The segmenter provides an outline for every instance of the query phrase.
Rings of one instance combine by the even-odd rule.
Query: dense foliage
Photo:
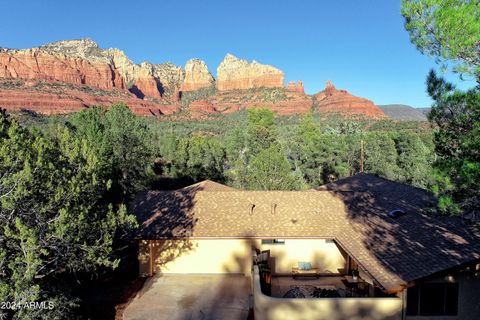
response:
[[[100,268],[115,268],[119,261],[112,256],[114,240],[132,228],[136,223],[135,218],[127,213],[124,200],[128,200],[145,177],[145,173],[151,162],[143,148],[147,137],[142,135],[142,129],[147,128],[124,106],[112,106],[107,113],[95,108],[78,114],[68,123],[54,122],[43,132],[22,127],[16,120],[12,120],[3,110],[0,114],[0,301],[10,302],[9,309],[0,310],[3,314],[16,319],[56,319],[73,318],[78,301],[61,279],[80,272],[94,272]],[[28,307],[30,302],[45,302],[43,308]]]
[[[240,189],[293,190],[316,187],[342,177],[346,177],[360,172],[360,157],[362,143],[364,156],[364,171],[407,183],[420,187],[429,187],[432,182],[432,163],[434,159],[431,129],[418,122],[412,123],[387,121],[349,120],[338,118],[324,118],[311,114],[301,117],[276,117],[272,111],[265,109],[250,109],[248,111],[200,122],[153,122],[149,124],[156,136],[154,148],[164,176],[177,179],[188,177],[196,181],[208,178],[228,184]]]
[[[438,169],[439,184],[435,187],[435,191],[440,195],[439,209],[445,213],[470,213],[477,214],[480,207],[480,90],[474,89],[464,92],[455,89],[453,85],[438,77],[432,70],[427,79],[429,95],[436,101],[428,118],[437,125],[438,129],[435,133],[435,148],[438,158],[436,165]]]
[[[153,152],[150,141],[151,137],[149,129],[143,120],[132,113],[126,105],[117,105],[109,108],[106,113],[101,107],[90,108],[75,114],[69,120],[68,125],[73,128],[76,138],[83,140],[93,149],[99,159],[100,174],[102,178],[111,180],[111,186],[109,191],[110,201],[117,203],[126,203],[134,196],[135,192],[148,185],[153,174],[152,167]]]
[[[444,63],[453,62],[453,70],[458,72],[473,75],[480,81],[480,2],[477,0],[402,0],[402,14],[405,19],[405,26],[410,35],[411,40],[422,53],[435,57]]]
[[[434,141],[437,158],[435,163],[436,181],[433,190],[439,197],[438,209],[441,213],[456,214],[472,214],[474,220],[480,206],[480,158],[479,154],[480,146],[479,131],[480,123],[480,2],[476,0],[402,0],[402,14],[405,18],[405,26],[410,35],[411,40],[421,52],[435,57],[444,63],[453,63],[454,71],[475,76],[477,83],[477,88],[462,92],[431,71],[427,78],[427,91],[434,101],[429,119],[436,129]]]

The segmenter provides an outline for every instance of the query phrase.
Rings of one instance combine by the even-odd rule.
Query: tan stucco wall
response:
[[[473,277],[467,273],[460,273],[458,272],[453,274],[433,279],[427,282],[444,282],[448,281],[457,282],[459,287],[458,306],[458,312],[457,316],[407,316],[406,320],[453,320],[476,319],[480,319],[480,276]]]
[[[150,271],[149,257],[151,244],[155,259],[154,268],[155,272],[170,273],[240,273],[249,274],[251,266],[251,247],[254,246],[262,250],[270,250],[270,263],[272,270],[275,274],[285,274],[290,273],[293,267],[297,267],[299,261],[311,262],[313,266],[319,268],[321,272],[329,272],[336,273],[345,266],[345,259],[334,243],[321,239],[285,239],[285,244],[262,244],[260,239],[199,239],[195,240],[159,240],[151,241],[143,240],[139,242],[139,253],[140,275],[148,275]]]
[[[252,277],[252,284],[254,300],[254,312],[256,320],[303,320],[307,319],[324,320],[358,319],[379,320],[393,320],[401,319],[402,309],[402,300],[399,298],[342,298],[308,299],[297,299],[275,298],[267,296],[261,293],[258,267],[255,266]]]
[[[251,245],[249,241],[240,239],[202,239],[200,240],[169,240],[147,241],[140,241],[139,264],[140,262],[140,275],[147,275],[149,272],[149,254],[150,250],[149,245],[153,245],[154,263],[154,269],[155,273],[196,273],[201,274],[224,273],[235,273],[250,274],[251,264]]]
[[[319,268],[321,272],[328,272],[337,273],[339,269],[345,268],[345,259],[338,249],[335,243],[320,239],[285,239],[285,244],[261,244],[260,240],[256,240],[256,246],[262,250],[270,250],[271,261],[270,262],[272,270],[277,274],[291,273],[292,267],[297,267],[299,261],[311,262],[313,267]]]

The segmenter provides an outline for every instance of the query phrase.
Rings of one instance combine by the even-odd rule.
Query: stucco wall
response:
[[[250,274],[251,263],[251,244],[249,241],[240,239],[204,239],[200,240],[172,240],[140,241],[139,261],[140,265],[140,274],[149,275],[149,260],[150,250],[149,245],[153,246],[152,250],[154,257],[154,269],[155,273],[197,273],[201,274],[222,273],[237,273]]]
[[[170,273],[240,273],[249,274],[251,266],[251,249],[252,245],[262,250],[270,250],[270,262],[273,272],[277,274],[291,273],[292,267],[297,267],[299,261],[311,262],[313,266],[319,268],[321,272],[329,272],[336,273],[345,266],[345,259],[334,243],[321,239],[286,239],[284,244],[262,244],[260,239],[251,240],[243,239],[201,239],[199,240],[143,240],[139,242],[139,252],[140,274],[147,275],[151,272],[149,258],[151,245],[155,260],[154,265],[155,272]]]
[[[319,268],[321,272],[328,272],[337,273],[339,269],[345,268],[345,259],[338,249],[335,243],[320,239],[285,239],[285,244],[261,244],[260,240],[256,240],[256,246],[262,250],[270,250],[271,261],[270,262],[272,270],[277,274],[291,273],[292,267],[297,267],[299,261],[311,262],[313,267]]]
[[[480,319],[480,276],[475,277],[466,272],[462,273],[458,272],[453,274],[433,279],[427,282],[444,282],[449,281],[458,283],[459,290],[458,295],[458,312],[457,316],[407,316],[406,320],[453,320],[476,319]]]
[[[303,320],[307,319],[326,320],[362,319],[377,320],[393,320],[401,319],[402,309],[402,300],[399,298],[331,298],[309,299],[298,299],[272,298],[261,293],[258,267],[255,266],[253,271],[252,282],[254,301],[254,312],[256,320]]]

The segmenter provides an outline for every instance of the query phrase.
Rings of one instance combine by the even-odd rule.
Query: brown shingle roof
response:
[[[240,191],[209,181],[171,192],[152,191],[139,194],[132,205],[133,211],[137,214],[140,225],[136,237],[143,239],[176,238],[192,237],[203,238],[233,237],[280,238],[333,238],[368,272],[388,291],[396,291],[409,282],[480,258],[480,234],[458,217],[428,216],[423,210],[435,203],[434,197],[426,191],[370,175],[361,174],[323,186],[318,192],[306,191]],[[386,214],[393,209],[402,209],[407,213],[398,219],[391,218]]]
[[[374,271],[373,275],[387,290],[394,291],[412,281],[473,261],[480,259],[480,234],[470,223],[466,222],[460,217],[429,215],[426,210],[437,202],[435,198],[427,191],[371,175],[364,174],[346,178],[319,188],[332,192],[344,202],[347,208],[344,225],[336,235],[338,242],[348,250],[354,258],[360,262],[365,269]],[[407,213],[399,218],[390,218],[387,213],[395,209],[401,209]]]
[[[188,186],[178,190],[179,191],[183,192],[192,190],[195,191],[205,191],[209,192],[218,191],[236,191],[237,189],[218,183],[211,180],[205,180],[189,186]]]
[[[218,237],[320,237],[332,238],[338,221],[334,212],[344,211],[343,202],[328,192],[270,191],[207,191],[190,189],[186,193],[182,189],[174,192],[148,192],[139,194],[131,207],[140,220],[140,227],[137,234],[140,238],[151,239],[189,236],[213,238]]]

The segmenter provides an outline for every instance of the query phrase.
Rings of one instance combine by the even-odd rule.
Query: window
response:
[[[285,240],[283,239],[262,239],[261,243],[264,244],[283,244],[281,245],[285,244]]]
[[[455,316],[458,312],[458,283],[425,283],[414,287],[408,288],[407,295],[407,315],[436,316],[444,316],[442,315]]]

